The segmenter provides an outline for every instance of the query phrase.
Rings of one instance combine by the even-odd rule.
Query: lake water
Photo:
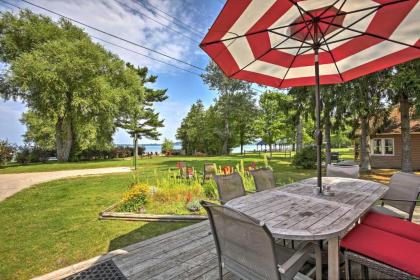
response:
[[[155,153],[156,152],[161,153],[161,145],[139,145],[145,147],[145,151],[146,153],[149,152]],[[250,145],[245,145],[244,148],[245,151],[252,151],[257,150],[257,146],[254,144],[248,144]],[[240,147],[236,147],[232,149],[232,153],[240,153]],[[180,145],[174,145],[174,149],[182,149],[182,146]],[[259,148],[261,148],[260,146]]]

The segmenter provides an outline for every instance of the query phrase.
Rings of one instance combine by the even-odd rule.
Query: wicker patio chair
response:
[[[345,166],[347,165],[336,165],[328,164],[327,167],[327,177],[336,177],[351,178],[358,179],[359,177],[359,166],[357,165]]]
[[[357,225],[341,240],[341,246],[344,251],[346,279],[356,279],[352,272],[352,263],[358,263],[361,267],[361,279],[369,279],[369,268],[387,275],[390,277],[385,279],[407,279],[420,280],[420,243],[412,239],[396,234],[395,228],[391,228],[389,232],[386,228],[379,229],[362,223]],[[420,227],[419,225],[413,224],[410,226]]]
[[[222,204],[224,204],[230,200],[245,195],[246,193],[243,183],[242,178],[239,173],[236,172],[229,175],[218,175],[214,176],[218,191],[219,195],[219,199]]]
[[[390,180],[389,189],[385,195],[382,200],[381,206],[373,206],[372,211],[381,213],[411,221],[413,216],[414,210],[419,197],[420,193],[420,176],[414,174],[408,173],[400,172],[393,175]],[[384,207],[385,203],[386,204],[393,207],[407,214],[406,216],[401,215],[398,213],[388,208]]]
[[[223,280],[223,268],[242,279],[248,280],[269,280],[292,279],[310,258],[311,253],[315,253],[316,257],[316,280],[321,279],[321,252],[317,244],[309,242],[302,243],[298,250],[294,251],[285,247],[276,245],[271,234],[265,225],[261,222],[240,212],[230,208],[203,201],[200,203],[207,211],[215,243],[218,256],[219,278]]]
[[[268,168],[259,168],[261,169],[251,170],[250,173],[253,177],[256,189],[257,192],[269,189],[275,187],[275,178],[272,170]]]
[[[216,174],[216,169],[215,164],[211,163],[206,163],[204,164],[203,177],[203,183],[207,180],[209,180],[213,178]]]

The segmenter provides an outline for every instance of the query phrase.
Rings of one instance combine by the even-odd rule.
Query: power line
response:
[[[162,26],[163,26],[168,29],[194,42],[199,44],[200,42],[197,40],[187,35],[186,35],[180,31],[173,28],[151,17],[140,11],[136,9],[135,12],[138,13],[144,17],[147,18],[152,21]],[[125,5],[127,5],[126,4],[119,2],[120,4]]]
[[[120,45],[103,39],[92,35],[90,35],[90,37],[103,42],[107,44],[115,46],[125,50],[136,54],[150,59],[169,66],[173,67],[177,69],[182,70],[195,75],[200,76],[200,73],[195,72],[188,69],[183,68],[156,58],[150,56],[125,47]],[[22,8],[18,6],[14,5],[12,5],[12,6],[21,10],[22,10]],[[0,14],[3,14],[1,11]]]
[[[203,36],[203,32],[185,23],[173,16],[153,5],[148,2],[147,4],[142,0],[131,0],[138,5],[140,5],[152,12],[153,12],[152,9],[161,13],[162,14],[166,15],[167,17],[160,16],[168,20],[167,16],[171,19],[173,24],[177,25],[177,26],[194,33],[201,37]]]
[[[90,35],[90,37],[103,42],[107,44],[115,46],[125,50],[153,60],[161,63],[187,72],[195,75],[200,76],[200,73],[195,72],[166,62],[162,60],[157,59],[145,54],[140,53],[136,51],[125,47],[118,44],[113,43],[98,37]]]
[[[59,13],[49,9],[25,0],[19,0],[33,6],[51,13],[66,19],[74,22],[91,29],[109,36],[125,42],[147,50],[165,57],[169,58],[178,62],[189,66],[200,70],[205,71],[205,69],[201,67],[192,64],[181,60],[171,56],[162,52],[157,51],[151,48],[134,42],[116,35],[102,30],[98,28],[85,23],[74,19]],[[0,1],[11,5],[15,6],[4,0],[0,0]]]
[[[120,40],[151,51],[157,53],[166,57],[185,64],[198,69],[205,72],[207,71],[204,68],[185,62],[160,52],[153,50],[149,48],[128,40],[91,26],[58,13],[25,0],[19,0],[41,9],[75,22],[92,29],[99,32],[115,38]],[[152,57],[138,52],[127,48],[123,46],[110,42],[98,37],[90,35],[91,37],[104,42],[108,44],[113,45],[120,48],[151,59],[153,60],[167,65],[190,73],[195,75],[200,76],[200,74],[191,70],[180,67]],[[19,9],[22,10],[23,8],[4,0],[0,0],[2,2],[6,4]],[[256,88],[252,88],[252,89],[261,93],[264,91]]]

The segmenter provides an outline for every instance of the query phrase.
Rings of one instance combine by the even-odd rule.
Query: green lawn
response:
[[[125,167],[123,166],[132,167],[132,158],[127,158],[125,159],[101,160],[64,163],[53,162],[49,163],[33,163],[25,165],[19,165],[15,163],[12,163],[6,166],[0,166],[0,174],[2,174],[32,172],[57,171],[61,170],[84,169],[96,168],[115,167]],[[173,166],[174,161],[181,160],[191,161],[191,157],[155,157],[151,159],[147,158],[139,159],[138,164],[139,168],[145,165],[150,168],[155,165],[159,167],[164,167]],[[193,158],[201,162],[206,161],[213,162],[217,162],[217,164],[223,164],[228,163],[232,158],[237,159],[243,158],[239,155],[233,155],[229,157],[207,157]],[[333,151],[339,151],[341,159],[353,159],[353,149],[345,148],[333,149]],[[262,159],[262,157],[257,154],[251,154],[245,157],[249,161]]]
[[[112,250],[188,225],[188,223],[153,223],[98,220],[98,213],[106,207],[118,201],[133,180],[133,174],[123,174],[76,178],[49,182],[22,191],[0,203],[0,261],[0,279],[25,279],[46,273]],[[213,162],[219,165],[226,164],[236,165],[243,158],[238,155],[222,157],[163,157],[141,160],[139,164],[140,176],[147,176],[147,172],[174,167],[177,161],[184,160],[197,169],[202,170],[204,162]],[[60,164],[41,164],[22,167],[9,167],[2,170],[6,172],[35,171],[58,170],[74,168],[89,168],[109,166],[129,166],[130,160],[109,161]],[[290,166],[290,160],[275,155],[270,165],[272,165],[279,184],[287,183],[316,175],[314,170],[301,170]],[[256,154],[244,157],[245,164],[256,160],[259,164],[263,165],[263,157]]]
[[[15,163],[8,164],[7,166],[0,166],[0,174],[18,173],[33,172],[55,171],[66,170],[82,169],[99,168],[111,167],[132,166],[132,161],[129,157],[128,159],[103,160],[87,161],[76,162],[62,163],[55,162],[45,163],[32,163],[25,165],[19,165]]]

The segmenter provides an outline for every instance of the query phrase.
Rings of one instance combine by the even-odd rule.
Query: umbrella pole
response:
[[[316,134],[317,156],[317,186],[321,194],[322,192],[322,168],[321,164],[322,164],[321,160],[322,142],[322,134],[320,126],[321,119],[321,115],[320,113],[321,109],[320,96],[320,89],[319,66],[319,61],[318,54],[319,50],[316,46],[314,49],[315,55],[315,81],[316,79],[315,92],[316,122]]]

